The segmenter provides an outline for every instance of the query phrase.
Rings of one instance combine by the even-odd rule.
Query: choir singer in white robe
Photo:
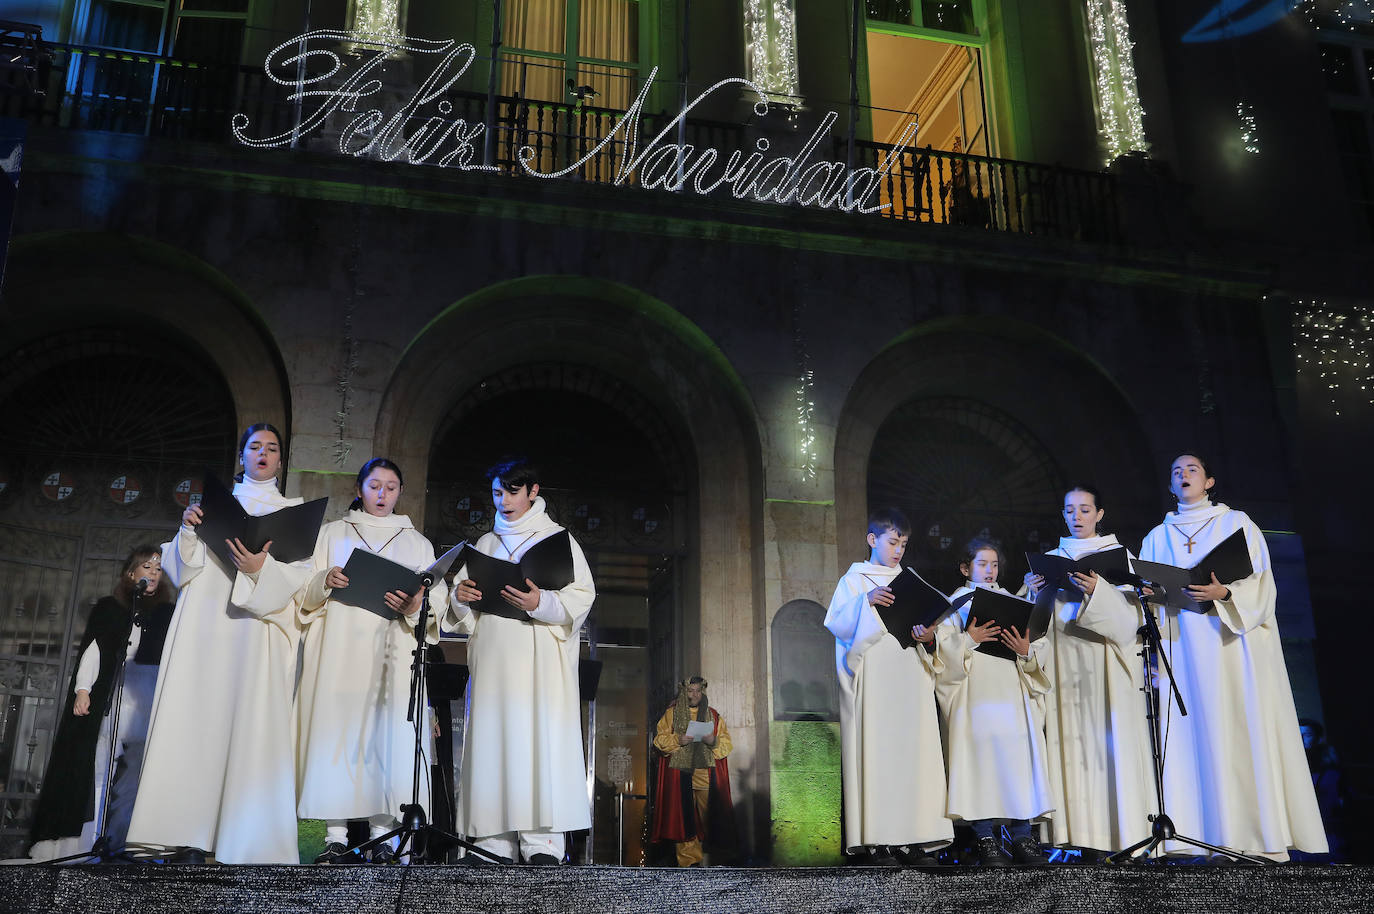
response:
[[[1165,807],[1179,834],[1234,850],[1286,861],[1290,847],[1312,853],[1326,853],[1328,846],[1308,767],[1276,621],[1276,590],[1268,551],[1262,532],[1244,513],[1210,500],[1215,481],[1200,456],[1184,453],[1171,465],[1170,486],[1179,506],[1148,534],[1141,547],[1141,559],[1190,568],[1235,531],[1244,530],[1254,574],[1225,586],[1217,581],[1187,588],[1195,600],[1212,602],[1205,612],[1167,609],[1163,626],[1164,647],[1189,714],[1181,717],[1164,682],[1160,687]],[[1188,846],[1167,843],[1166,852],[1192,853]]]
[[[260,553],[250,553],[234,540],[232,568],[210,554],[194,530],[201,521],[200,507],[193,505],[184,512],[182,530],[162,548],[163,573],[180,591],[166,641],[152,709],[141,781],[128,835],[129,843],[162,850],[180,847],[179,861],[200,862],[208,855],[221,863],[298,864],[292,705],[298,635],[296,595],[309,577],[309,559],[287,565],[272,558],[269,543]],[[302,501],[281,496],[275,479],[284,458],[281,437],[271,425],[258,424],[244,432],[238,452],[244,471],[232,494],[250,515],[263,515]]]
[[[1138,598],[1130,588],[1117,588],[1096,575],[1075,574],[1053,597],[1053,618],[1047,635],[1048,659],[1053,687],[1047,695],[1046,734],[1049,776],[1057,806],[1050,823],[1053,844],[1102,851],[1119,850],[1149,835],[1149,817],[1155,806],[1152,766],[1143,692],[1144,679],[1138,631],[1142,621]],[[1061,512],[1069,533],[1050,554],[1074,560],[1122,546],[1112,534],[1098,534],[1098,525],[1105,514],[1097,489],[1078,485],[1065,493]],[[1033,598],[1039,595],[1045,580],[1032,572],[1026,576]]]
[[[894,603],[889,585],[900,573],[910,531],[909,521],[899,510],[890,508],[872,512],[867,533],[869,561],[853,563],[837,585],[823,624],[836,638],[836,667],[840,692],[844,835],[845,853],[859,855],[860,863],[934,865],[929,851],[950,844],[954,827],[945,813],[945,770],[935,698],[935,677],[944,667],[944,652],[926,647],[934,638],[934,629],[912,630],[922,643],[906,649],[885,627],[875,607]]]
[[[297,697],[299,816],[326,821],[326,847],[315,863],[358,862],[356,855],[346,856],[348,819],[367,819],[374,839],[398,826],[401,806],[411,801],[414,773],[415,724],[407,721],[411,670],[422,591],[387,593],[386,605],[401,616],[390,620],[346,602],[348,581],[342,571],[354,549],[372,552],[420,572],[435,562],[434,548],[406,516],[393,513],[404,486],[398,465],[384,458],[372,458],[362,467],[357,478],[357,496],[345,518],[323,526],[299,616],[305,630],[301,681]],[[448,590],[441,578],[434,583],[425,640],[431,644],[439,641],[439,620],[447,606]],[[373,848],[371,863],[393,862],[396,837]],[[428,766],[422,766],[421,806],[429,807]],[[427,735],[428,714],[420,714],[419,724]]]
[[[591,827],[579,709],[579,632],[596,596],[590,569],[577,542],[570,538],[575,580],[558,591],[541,590],[527,579],[527,591],[507,586],[499,596],[510,606],[528,615],[528,620],[472,611],[469,603],[483,596],[461,568],[451,601],[456,627],[469,635],[467,648],[470,673],[456,825],[481,848],[503,858],[553,866],[564,860],[565,832]],[[493,532],[481,536],[475,547],[479,552],[516,563],[533,546],[564,529],[548,517],[536,470],[525,460],[509,460],[487,471],[496,512]]]

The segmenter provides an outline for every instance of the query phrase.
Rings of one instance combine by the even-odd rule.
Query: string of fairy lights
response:
[[[769,102],[795,103],[800,90],[797,62],[796,25],[794,0],[747,0],[744,6],[745,58],[749,80],[762,88]]]
[[[1100,130],[1105,146],[1108,164],[1127,152],[1148,150],[1143,124],[1144,112],[1140,102],[1132,54],[1133,48],[1124,0],[1087,0],[1085,5],[1088,21],[1089,42],[1094,65]]]
[[[817,474],[818,454],[814,424],[814,375],[811,365],[811,357],[803,329],[803,307],[800,300],[794,300],[792,311],[793,347],[798,370],[797,385],[794,396],[798,431],[798,451],[800,474],[804,480],[814,480]]]
[[[1374,372],[1371,368],[1374,351],[1374,308],[1354,304],[1338,307],[1323,301],[1299,301],[1295,302],[1292,319],[1294,346],[1298,373],[1310,377],[1326,389],[1328,401],[1336,416],[1341,415],[1339,398],[1343,393],[1356,394],[1368,404],[1374,405]]]
[[[401,0],[353,0],[352,4],[354,16],[350,28],[368,37],[389,43],[398,44],[403,37],[404,25],[401,21]]]
[[[1260,150],[1258,129],[1253,106],[1244,100],[1239,100],[1236,106],[1236,112],[1241,128],[1241,139],[1245,152],[1252,154],[1259,154]]]

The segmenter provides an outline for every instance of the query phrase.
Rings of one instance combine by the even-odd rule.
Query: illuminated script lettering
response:
[[[249,116],[239,113],[232,116],[232,133],[243,145],[267,148],[288,146],[321,130],[333,115],[343,118],[338,144],[340,154],[471,171],[499,171],[498,166],[483,162],[482,145],[487,125],[453,117],[453,103],[446,97],[474,62],[476,54],[473,44],[405,37],[389,39],[351,31],[312,30],[274,48],[263,63],[268,78],[291,90],[287,98],[300,111],[290,130],[267,138],[249,136]],[[750,91],[760,99],[753,108],[760,119],[771,113],[763,88],[740,76],[719,81],[688,102],[654,134],[641,130],[644,107],[658,69],[654,68],[629,107],[605,135],[588,141],[587,151],[561,168],[539,169],[540,150],[525,144],[516,151],[516,162],[522,173],[547,180],[572,176],[589,163],[613,151],[615,166],[606,183],[672,192],[708,195],[726,190],[736,199],[872,214],[890,205],[873,201],[881,183],[916,136],[917,124],[912,120],[876,168],[849,168],[846,163],[813,158],[839,116],[830,110],[794,155],[770,155],[770,140],[758,137],[752,150],[724,150],[677,141],[690,112],[718,91]],[[383,98],[382,65],[398,52],[438,58],[432,72],[397,106],[394,92],[384,95],[394,105],[390,111],[374,105]],[[344,45],[366,49],[363,54],[342,56],[334,50]]]

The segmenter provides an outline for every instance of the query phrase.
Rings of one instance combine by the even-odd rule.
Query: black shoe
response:
[[[166,862],[170,864],[189,865],[202,865],[206,863],[206,852],[200,848],[190,847],[182,847],[168,857]]]
[[[1049,861],[1047,856],[1036,840],[1029,836],[1024,836],[1014,839],[1011,843],[1011,854],[1015,863],[1025,865],[1047,865]]]
[[[939,865],[938,860],[923,849],[914,846],[906,849],[894,849],[893,854],[899,864],[908,867],[931,867]]]
[[[1008,865],[1008,860],[1002,849],[1000,839],[991,836],[977,838],[975,849],[978,865],[985,867],[1004,867]]]
[[[469,854],[465,854],[458,859],[459,866],[506,866],[510,865],[510,860],[503,858],[498,862],[495,860],[488,860],[483,856],[469,852]]]
[[[331,842],[326,845],[324,852],[317,856],[314,861],[315,864],[334,864],[343,865],[359,863],[363,862],[360,854],[356,851],[349,849],[345,844],[338,842]]]
[[[370,860],[371,864],[386,865],[397,863],[397,859],[396,849],[394,849],[388,840],[374,847],[370,853]]]
[[[550,854],[544,853],[537,853],[527,858],[526,863],[533,866],[558,866],[561,861],[556,857]]]

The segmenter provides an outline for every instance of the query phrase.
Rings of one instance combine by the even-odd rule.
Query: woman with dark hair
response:
[[[1141,559],[1191,568],[1236,531],[1243,531],[1254,573],[1226,585],[1217,580],[1187,588],[1198,610],[1167,609],[1161,624],[1165,650],[1189,714],[1180,716],[1164,682],[1160,687],[1161,707],[1160,733],[1165,749],[1163,799],[1179,834],[1230,849],[1286,861],[1289,849],[1325,853],[1327,843],[1307,764],[1276,620],[1276,590],[1269,553],[1262,531],[1243,513],[1211,500],[1216,482],[1204,459],[1190,452],[1177,457],[1170,468],[1170,490],[1179,503],[1142,543]],[[1190,848],[1166,843],[1166,852],[1192,853]]]
[[[397,615],[388,619],[348,602],[349,580],[342,570],[354,548],[373,553],[418,571],[434,564],[434,548],[405,515],[393,513],[404,486],[399,466],[384,458],[372,458],[359,470],[356,482],[356,497],[344,518],[323,526],[299,616],[305,631],[302,675],[297,699],[299,816],[326,821],[326,848],[316,863],[362,862],[356,855],[346,853],[348,820],[367,819],[373,838],[397,827],[401,804],[411,802],[415,729],[406,719],[415,628],[423,594],[393,591],[385,595],[386,606]],[[426,641],[438,643],[439,621],[447,606],[447,588],[442,579],[433,584]],[[392,862],[396,838],[373,849],[372,863]],[[421,785],[421,797],[429,797],[428,785]]]
[[[173,589],[162,576],[159,546],[139,545],[126,558],[112,595],[101,598],[91,609],[65,705],[56,732],[31,831],[33,860],[47,860],[90,851],[97,836],[103,837],[103,856],[107,857],[122,850],[141,768],[144,741],[162,647],[172,610]],[[116,764],[107,821],[97,821],[104,802],[111,738],[112,709],[121,662],[126,661],[119,705]]]
[[[198,504],[185,510],[181,530],[163,549],[164,571],[181,590],[169,631],[150,722],[142,782],[129,831],[129,841],[160,851],[179,847],[171,860],[202,863],[209,854],[222,863],[298,863],[292,701],[299,633],[296,596],[309,578],[310,560],[283,564],[270,555],[271,542],[253,554],[237,539],[229,541],[230,564],[211,553],[195,531],[204,516]],[[240,440],[238,458],[244,470],[232,494],[248,514],[261,516],[302,501],[281,495],[276,478],[283,464],[284,441],[272,425],[249,426]]]
[[[1045,593],[1046,580],[1032,571],[1026,577],[1032,597],[1053,601],[1053,617],[1049,626],[1047,666],[1054,687],[1047,695],[1046,734],[1050,779],[1057,806],[1049,822],[1053,844],[1102,851],[1118,851],[1143,837],[1154,805],[1150,750],[1144,714],[1144,672],[1138,656],[1141,610],[1133,589],[1115,587],[1095,573],[1073,573],[1051,593]],[[1061,513],[1068,533],[1049,554],[1075,560],[1121,547],[1115,536],[1099,531],[1106,509],[1096,488],[1075,485],[1064,494]]]

